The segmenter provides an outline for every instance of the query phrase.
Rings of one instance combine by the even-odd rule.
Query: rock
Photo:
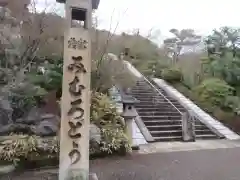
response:
[[[116,55],[112,53],[108,53],[107,56],[107,57],[109,60],[113,60],[117,61],[118,59],[117,55]]]
[[[32,125],[37,125],[41,120],[42,110],[36,107],[33,107],[27,115],[27,116],[21,119],[18,119],[17,122],[20,123]]]
[[[55,118],[55,115],[51,114],[43,114],[42,116],[41,114],[41,119],[50,119]]]
[[[89,140],[90,146],[90,154],[92,154],[99,153],[100,151],[101,134],[101,131],[96,125],[92,124],[90,126],[90,142]]]
[[[36,127],[35,134],[39,136],[55,136],[57,133],[59,129],[60,125],[60,117],[56,116],[57,115],[48,114],[44,114],[40,116],[41,120],[39,124]]]
[[[15,134],[20,133],[27,134],[31,135],[34,134],[35,130],[35,127],[34,126],[30,126],[30,125],[15,123],[17,124],[9,124],[1,127],[0,130],[0,135],[10,135],[12,133],[17,133]]]
[[[15,170],[15,166],[13,165],[7,165],[3,166],[0,166],[0,174],[7,174],[13,172]]]
[[[9,101],[8,100],[0,99],[0,125],[7,125],[11,123],[12,123],[12,116],[13,108],[12,110],[11,105]]]
[[[28,115],[21,119],[17,119],[15,123],[5,124],[7,125],[0,126],[0,135],[8,135],[12,133],[20,134],[21,133],[31,135],[46,136],[56,136],[60,126],[60,117],[56,115],[51,114],[42,112],[42,110],[38,108],[34,107],[28,114]]]

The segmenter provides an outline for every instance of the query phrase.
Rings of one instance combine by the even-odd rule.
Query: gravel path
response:
[[[91,171],[97,173],[99,180],[240,180],[240,148],[233,148],[231,149],[203,150],[195,151],[175,152],[150,154],[146,155],[134,154],[132,156],[101,159],[91,161]],[[57,175],[47,172],[27,172],[22,174],[14,175],[11,177],[0,177],[0,180],[57,180]]]

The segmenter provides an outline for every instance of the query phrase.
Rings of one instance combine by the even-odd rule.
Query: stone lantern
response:
[[[130,143],[131,147],[133,145],[132,141],[132,131],[134,118],[138,116],[138,114],[134,106],[135,104],[139,102],[138,100],[130,95],[123,95],[122,98],[123,109],[122,116],[124,119],[126,124],[126,128],[127,134],[129,138]]]

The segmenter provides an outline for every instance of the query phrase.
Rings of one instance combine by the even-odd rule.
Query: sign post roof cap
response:
[[[92,0],[92,9],[98,9],[99,4],[100,2],[100,0]],[[59,3],[66,3],[67,0],[55,0]],[[81,0],[79,0],[79,1],[80,1]]]

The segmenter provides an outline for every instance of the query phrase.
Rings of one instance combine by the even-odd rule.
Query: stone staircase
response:
[[[165,91],[149,82],[147,80],[141,79],[136,84],[131,90],[131,95],[141,102],[135,105],[137,110],[140,117],[155,141],[182,141],[182,114],[187,111],[184,107],[179,104],[179,102],[167,95]],[[197,139],[214,139],[219,137],[198,120],[195,120],[195,133]]]

